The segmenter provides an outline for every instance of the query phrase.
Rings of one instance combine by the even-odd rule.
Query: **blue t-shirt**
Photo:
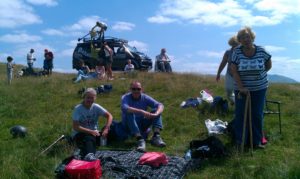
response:
[[[140,98],[136,100],[132,97],[131,93],[128,93],[122,96],[122,103],[121,107],[122,111],[122,119],[125,119],[128,108],[128,107],[132,107],[140,109],[147,111],[148,107],[152,108],[150,109],[154,109],[158,108],[159,105],[161,105],[163,104],[157,101],[151,97],[143,93],[141,94]],[[135,115],[138,117],[143,117],[143,115],[139,113]]]
[[[267,71],[266,70],[265,65],[271,58],[271,56],[263,47],[255,45],[255,52],[253,56],[249,57],[245,56],[242,50],[243,46],[240,46],[234,49],[232,56],[232,64],[235,64],[242,83],[244,87],[248,89],[250,91],[256,91],[264,89],[268,87]],[[238,90],[237,84],[235,82],[235,90]]]
[[[93,130],[98,130],[98,120],[100,116],[104,116],[107,111],[106,109],[105,109],[101,106],[99,104],[93,103],[89,110],[81,104],[78,104],[75,108],[72,115],[73,121],[78,121],[80,126]],[[72,135],[74,136],[75,135],[79,132],[73,129]]]

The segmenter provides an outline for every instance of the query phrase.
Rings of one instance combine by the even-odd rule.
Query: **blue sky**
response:
[[[98,20],[104,22],[109,26],[106,35],[127,39],[131,45],[144,52],[153,59],[160,51],[163,46],[172,59],[171,65],[176,72],[193,72],[203,74],[215,74],[225,50],[229,48],[227,40],[245,25],[252,27],[256,35],[255,44],[263,46],[272,54],[273,67],[269,73],[283,75],[294,79],[300,82],[300,0],[243,0],[239,1],[227,0],[113,0],[106,1],[102,0],[0,0],[0,62],[6,62],[7,55],[12,55],[16,64],[26,64],[26,55],[31,48],[35,48],[37,60],[35,67],[42,68],[43,56],[43,50],[47,48],[54,52],[54,70],[62,72],[72,72],[72,54],[78,38],[84,36]]]

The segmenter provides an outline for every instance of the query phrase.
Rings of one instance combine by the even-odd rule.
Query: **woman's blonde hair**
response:
[[[239,43],[237,39],[237,36],[235,35],[233,36],[228,40],[228,44],[232,47],[235,47],[239,45]]]
[[[245,27],[238,31],[237,38],[239,42],[241,41],[241,37],[245,34],[248,33],[250,36],[253,42],[255,38],[255,34],[250,27],[246,26]]]
[[[88,88],[84,91],[83,96],[84,99],[85,97],[88,93],[92,94],[96,96],[97,94],[96,90],[93,88]]]

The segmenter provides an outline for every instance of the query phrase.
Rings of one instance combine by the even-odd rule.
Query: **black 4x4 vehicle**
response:
[[[127,64],[127,60],[130,59],[137,70],[152,70],[152,59],[147,56],[147,55],[143,53],[138,51],[135,47],[131,47],[128,43],[128,41],[123,39],[111,37],[106,37],[101,40],[99,39],[86,38],[82,38],[82,43],[79,38],[79,42],[76,47],[73,53],[73,68],[78,70],[79,66],[78,63],[80,60],[84,60],[85,64],[92,68],[96,67],[96,59],[92,57],[91,48],[91,44],[97,47],[101,47],[101,43],[107,42],[108,46],[113,50],[113,57],[112,70],[124,70],[125,65]]]

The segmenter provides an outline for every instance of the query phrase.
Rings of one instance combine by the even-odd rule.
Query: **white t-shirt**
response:
[[[33,53],[28,53],[27,56],[27,63],[33,63],[34,59],[34,57]]]
[[[134,65],[132,64],[126,64],[125,68],[124,69],[125,73],[126,72],[134,70]]]
[[[72,115],[73,121],[78,121],[80,126],[93,130],[98,130],[98,120],[100,116],[104,116],[107,111],[106,109],[105,109],[101,106],[99,104],[93,103],[89,110],[81,104],[77,105],[74,110]],[[79,132],[73,129],[72,136],[74,136]]]

